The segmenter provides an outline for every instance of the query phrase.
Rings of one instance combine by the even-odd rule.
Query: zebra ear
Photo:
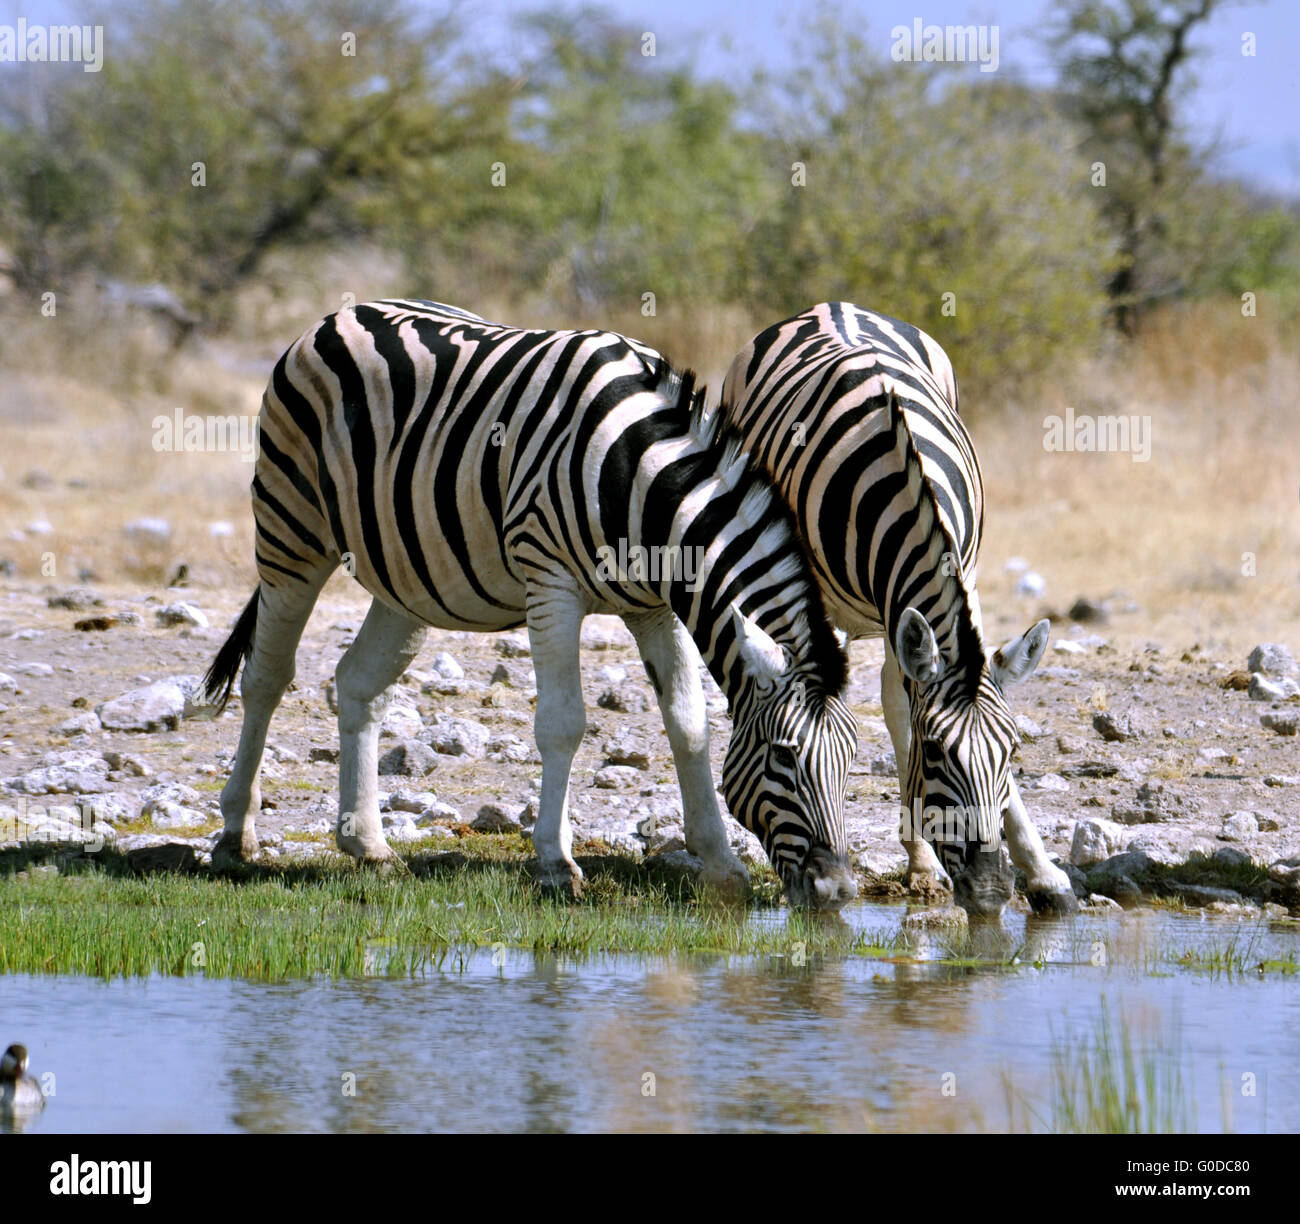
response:
[[[995,682],[1001,690],[1026,678],[1039,663],[1047,646],[1050,629],[1050,621],[1043,618],[1022,635],[1009,641],[994,652],[990,659],[990,671]]]
[[[731,609],[742,662],[747,675],[761,685],[769,685],[789,669],[791,661],[786,651],[755,622],[733,605]]]
[[[903,673],[916,684],[926,686],[938,680],[944,669],[934,633],[923,615],[916,608],[907,608],[901,617],[896,635],[895,653]]]

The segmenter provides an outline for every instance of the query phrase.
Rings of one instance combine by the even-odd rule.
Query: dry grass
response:
[[[1294,394],[1300,379],[1300,356],[1268,319],[1242,319],[1235,301],[1169,311],[1134,346],[1118,346],[1029,395],[964,405],[985,468],[988,500],[981,586],[987,618],[1001,630],[1044,609],[1015,599],[1005,561],[1019,554],[1046,577],[1046,608],[1063,612],[1079,594],[1100,598],[1121,590],[1140,604],[1141,613],[1118,620],[1109,631],[1137,645],[1149,637],[1180,649],[1199,641],[1207,652],[1235,657],[1260,638],[1288,638],[1300,619],[1295,474],[1300,466],[1300,431],[1295,428]],[[196,585],[251,585],[250,465],[231,454],[156,453],[152,447],[153,417],[174,412],[252,415],[277,354],[305,326],[351,291],[362,301],[397,280],[391,268],[371,253],[320,261],[310,277],[285,275],[241,300],[232,332],[172,354],[165,338],[137,320],[101,318],[88,297],[61,302],[56,320],[9,311],[0,335],[0,444],[5,478],[0,494],[0,532],[11,533],[38,519],[53,523],[54,534],[5,539],[0,550],[26,579],[40,577],[46,554],[54,554],[55,584],[68,585],[86,568],[107,582],[161,583],[178,561],[188,561]],[[637,335],[698,369],[716,388],[734,352],[764,323],[728,306],[688,314],[662,302],[654,319],[636,312],[581,318],[540,296],[511,303],[497,299],[462,303],[487,315],[535,326],[606,326]],[[1150,416],[1154,443],[1148,463],[1124,454],[1050,453],[1044,449],[1044,419],[1071,405],[1077,414]],[[165,547],[131,543],[122,525],[146,514],[169,519],[174,535]],[[218,519],[234,523],[234,536],[214,539],[207,526]],[[1254,554],[1256,576],[1243,576],[1243,554]],[[432,296],[457,297],[444,287],[430,287]]]
[[[1294,396],[1300,381],[1300,353],[1285,344],[1281,327],[1241,318],[1234,302],[1168,312],[1132,347],[1072,372],[1032,406],[1010,407],[973,427],[987,481],[986,537],[980,586],[986,607],[1008,608],[1011,580],[1002,570],[1008,556],[1025,556],[1047,580],[1046,601],[1062,611],[1080,594],[1097,598],[1122,590],[1139,603],[1142,612],[1111,627],[1137,645],[1148,637],[1180,650],[1198,642],[1208,651],[1242,656],[1259,639],[1288,638],[1300,618],[1300,523],[1296,516],[1296,473],[1300,466],[1300,431],[1296,427]],[[1138,463],[1131,454],[1049,453],[1044,448],[1044,417],[1063,414],[1068,403],[1079,413],[1151,417],[1151,459]],[[1247,554],[1253,554],[1254,576],[1246,576]]]

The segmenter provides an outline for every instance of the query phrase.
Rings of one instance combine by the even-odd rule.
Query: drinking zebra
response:
[[[1050,623],[1043,619],[986,658],[975,572],[983,523],[983,489],[978,459],[959,413],[951,363],[935,340],[909,324],[840,301],[819,305],[761,332],[736,356],[724,381],[721,412],[786,497],[805,536],[829,617],[851,637],[885,637],[881,702],[899,766],[904,841],[912,879],[952,883],[955,898],[972,913],[999,913],[1011,894],[1012,877],[1001,848],[1003,827],[1014,863],[1027,872],[1029,898],[1036,908],[1068,912],[1076,907],[1067,876],[1051,863],[1020,797],[1010,766],[1019,737],[1003,691],[1032,672],[1046,648]]]
[[[221,799],[225,830],[213,858],[246,859],[257,852],[258,777],[269,720],[294,672],[295,648],[323,583],[342,561],[374,599],[337,671],[340,741],[339,847],[362,860],[390,859],[377,804],[377,740],[385,692],[415,658],[428,626],[486,632],[527,625],[537,679],[536,741],[542,760],[542,787],[533,839],[543,883],[574,891],[579,885],[567,813],[568,773],[586,726],[579,665],[579,629],[584,615],[600,610],[624,617],[656,691],[675,759],[683,801],[686,840],[712,880],[731,888],[749,879],[728,845],[715,796],[699,655],[728,698],[733,725],[721,786],[731,812],[760,838],[792,901],[825,909],[857,894],[846,860],[843,807],[857,730],[841,696],[848,662],[827,619],[791,514],[716,417],[706,423],[692,373],[679,373],[645,346],[608,332],[520,330],[432,302],[391,300],[356,306],[326,318],[296,340],[276,365],[263,401],[253,495],[259,585],[206,676],[208,698],[224,705],[243,660],[244,719],[237,755]],[[618,565],[647,551],[675,558],[688,551],[693,565]]]

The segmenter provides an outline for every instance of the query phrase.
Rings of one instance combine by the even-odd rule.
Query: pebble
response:
[[[1045,773],[1036,779],[1033,785],[1034,790],[1063,793],[1070,791],[1070,783],[1064,778],[1058,774],[1052,773]]]
[[[84,611],[103,605],[103,600],[95,591],[84,587],[76,587],[57,595],[50,596],[47,600],[47,606],[56,609],[63,609],[73,611]]]
[[[1250,700],[1273,702],[1283,700],[1300,693],[1300,684],[1290,677],[1282,677],[1275,680],[1268,679],[1262,674],[1257,672],[1251,674],[1247,695]]]
[[[156,517],[147,517],[134,520],[126,524],[123,529],[125,534],[130,537],[145,542],[159,544],[167,542],[171,535],[171,527],[167,520]]]
[[[117,731],[149,732],[177,729],[186,713],[187,695],[184,687],[175,679],[159,681],[131,691],[94,708],[105,729]]]
[[[180,626],[207,628],[210,624],[209,617],[193,602],[182,601],[166,605],[155,611],[155,619],[158,626],[166,628]]]
[[[476,832],[501,833],[518,831],[522,827],[517,817],[502,803],[494,802],[482,805],[469,827]]]
[[[463,668],[454,657],[445,652],[440,652],[434,658],[431,664],[433,671],[445,679],[452,680],[459,680],[464,679],[466,674]]]
[[[1261,725],[1281,736],[1290,737],[1296,736],[1300,726],[1300,722],[1295,714],[1282,714],[1264,713],[1260,719]]]
[[[1102,819],[1078,820],[1075,825],[1070,852],[1070,863],[1081,868],[1093,866],[1123,852],[1126,846],[1129,835],[1124,827],[1115,822]]]
[[[594,779],[595,786],[602,789],[622,789],[640,785],[641,779],[639,770],[630,766],[620,765],[610,765],[597,770]]]
[[[1117,718],[1113,712],[1105,711],[1094,714],[1091,724],[1106,742],[1124,742],[1135,737],[1135,733],[1130,716],[1126,715]]]
[[[444,714],[438,716],[429,733],[431,745],[436,752],[447,755],[483,758],[486,754],[488,744],[493,735],[486,726],[473,720]]]
[[[1274,676],[1291,676],[1296,674],[1297,664],[1290,650],[1286,645],[1277,643],[1263,643],[1258,645],[1251,651],[1247,661],[1247,670],[1253,673],[1264,673]]]
[[[969,919],[966,911],[959,906],[952,905],[912,912],[904,917],[901,924],[905,930],[929,930],[958,928],[968,926]]]
[[[58,726],[57,731],[59,735],[71,736],[98,732],[103,728],[99,718],[95,713],[87,711],[75,713]]]
[[[1024,740],[1031,742],[1040,738],[1045,734],[1044,729],[1030,717],[1022,714],[1016,716],[1015,721],[1017,729]]]
[[[431,791],[420,791],[398,790],[391,793],[387,801],[387,806],[390,810],[418,815],[429,809],[438,802],[436,794]]]
[[[619,686],[605,689],[597,698],[597,706],[617,712],[635,714],[647,711],[650,707],[650,698],[646,691],[638,685],[624,684]]]
[[[437,753],[427,745],[417,740],[406,740],[397,744],[380,758],[378,765],[379,775],[424,776],[437,768]]]
[[[650,765],[650,758],[646,745],[638,738],[626,731],[613,738],[606,740],[601,748],[608,766],[628,766],[638,770],[647,770]]]
[[[1224,818],[1218,837],[1225,841],[1239,841],[1259,833],[1259,824],[1253,812],[1245,811],[1239,811],[1230,814]]]
[[[417,824],[424,829],[437,824],[458,824],[462,822],[462,817],[458,809],[451,805],[440,801],[434,801],[418,815]]]
[[[417,709],[407,705],[391,704],[384,713],[380,730],[380,736],[399,739],[414,739],[424,730],[424,724]]]

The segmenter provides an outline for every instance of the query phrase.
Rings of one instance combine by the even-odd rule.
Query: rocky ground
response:
[[[1051,854],[1068,866],[1080,896],[1096,905],[1134,905],[1156,894],[1231,915],[1300,913],[1300,768],[1295,759],[1300,698],[1296,665],[1286,647],[1266,644],[1247,658],[1213,658],[1194,643],[1150,643],[1110,629],[1106,607],[1081,601],[1055,625],[1047,659],[1012,699],[1026,740],[1019,756],[1020,787]],[[0,843],[79,843],[91,854],[102,844],[126,850],[185,845],[203,862],[219,828],[218,794],[238,737],[240,703],[212,721],[192,694],[244,599],[186,587],[153,592],[10,582],[0,620]],[[394,690],[381,741],[385,826],[393,843],[436,837],[451,845],[469,829],[496,830],[531,824],[541,765],[532,744],[533,677],[525,634],[477,635],[432,631],[419,660]],[[588,732],[574,765],[571,809],[578,849],[642,853],[680,849],[681,814],[672,761],[652,692],[628,634],[616,618],[591,617],[583,633]],[[364,616],[364,596],[337,579],[319,602],[298,657],[298,677],[271,726],[259,833],[268,856],[311,856],[332,851],[337,751],[330,676]],[[898,786],[879,699],[879,643],[856,643],[848,698],[860,722],[860,752],[850,780],[847,838],[867,891],[897,893],[904,856],[895,839]],[[706,675],[717,772],[729,730],[724,700]],[[728,817],[733,844],[744,859],[763,860],[757,841]]]

